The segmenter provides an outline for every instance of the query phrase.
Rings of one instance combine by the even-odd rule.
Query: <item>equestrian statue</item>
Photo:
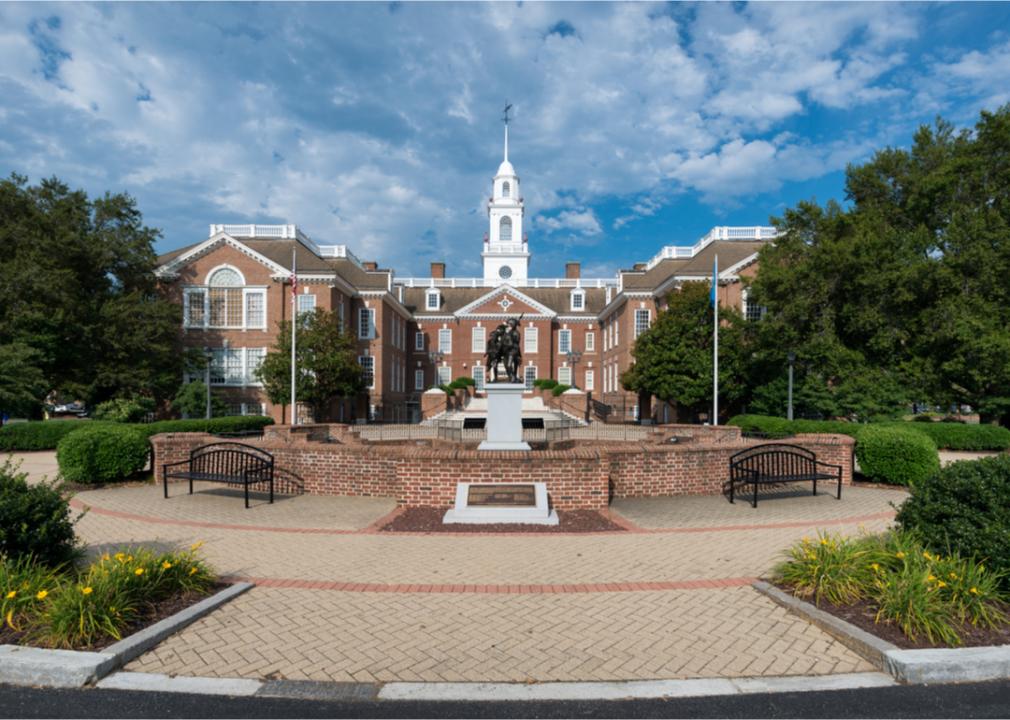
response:
[[[521,366],[520,333],[518,329],[522,316],[518,318],[510,318],[506,323],[500,324],[492,331],[487,341],[486,351],[487,367],[492,368],[493,378],[491,382],[499,382],[498,364],[502,364],[509,383],[521,383],[518,373]]]

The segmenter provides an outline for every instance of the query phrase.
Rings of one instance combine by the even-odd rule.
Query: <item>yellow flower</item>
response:
[[[103,561],[104,562],[109,560],[110,559],[110,555],[107,553],[106,553],[101,556],[101,561]]]
[[[942,587],[946,587],[946,585],[948,584],[941,580],[937,581],[937,587],[942,588]]]
[[[172,563],[167,561],[163,561],[161,568],[166,570],[171,568],[172,567]]]
[[[45,599],[48,595],[48,591],[43,589],[43,590],[38,591],[36,595],[36,599],[41,600]]]
[[[823,546],[827,546],[828,544],[828,540],[823,538],[820,540],[820,544]]]
[[[806,555],[807,559],[813,560],[817,560],[817,555],[813,552],[807,552]]]
[[[950,572],[949,574],[949,578],[955,580],[959,579],[955,572]]]
[[[13,620],[13,608],[7,612],[6,619],[7,625],[14,629]]]
[[[969,592],[973,594],[978,595],[979,593],[978,589],[974,586],[970,588]]]
[[[927,578],[927,582],[930,582],[936,580],[936,578],[934,575],[930,574]]]
[[[929,552],[924,550],[922,554],[925,559],[929,560],[933,559]]]
[[[192,567],[189,573],[189,575],[193,575],[198,572],[198,568],[194,566],[195,567]]]
[[[896,557],[899,559],[903,559],[905,557],[905,553],[901,551],[900,551],[896,553]]]
[[[15,597],[16,596],[16,592],[15,590],[11,590],[6,594],[5,599],[11,599]]]
[[[196,542],[191,545],[191,551],[193,551],[197,550],[203,546],[205,542],[201,540]]]
[[[872,562],[871,567],[875,572],[879,572],[880,567],[878,563],[873,563]]]
[[[126,557],[124,553],[120,552],[119,552],[114,555],[114,556],[116,560],[123,563]]]
[[[89,595],[93,592],[93,588],[89,586],[81,588],[81,591],[83,595]]]
[[[138,576],[142,575],[145,571],[144,568],[138,568],[134,570],[134,574]]]
[[[129,562],[132,562],[134,558],[133,557],[132,555],[128,555],[126,559],[128,563]]]

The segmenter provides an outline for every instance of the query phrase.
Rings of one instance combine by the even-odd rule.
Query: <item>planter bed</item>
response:
[[[595,510],[557,510],[559,522],[557,526],[507,523],[481,524],[443,524],[442,520],[448,507],[413,507],[405,509],[380,528],[381,532],[433,533],[457,534],[474,533],[484,534],[489,533],[575,533],[598,532],[622,532],[627,530]]]
[[[982,647],[1010,645],[1010,623],[995,629],[973,626],[967,622],[956,626],[962,640],[961,645],[953,646],[931,642],[924,636],[919,636],[916,641],[911,639],[892,623],[875,621],[877,609],[872,602],[864,599],[851,604],[841,605],[823,601],[815,607],[855,626],[901,649],[921,649],[963,647]],[[792,588],[786,585],[773,583],[773,585],[786,593],[795,597]],[[1010,614],[1010,606],[1004,609]]]

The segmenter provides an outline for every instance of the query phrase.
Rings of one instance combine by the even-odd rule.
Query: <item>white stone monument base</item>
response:
[[[527,506],[491,506],[487,505],[469,506],[468,501],[471,486],[493,486],[497,483],[457,483],[455,505],[446,512],[443,518],[443,524],[486,524],[505,523],[551,525],[558,525],[559,521],[556,511],[549,508],[546,482],[534,483],[500,483],[500,485],[534,485],[535,505]]]
[[[522,440],[522,397],[526,387],[523,383],[486,383],[485,388],[487,403],[486,439],[478,446],[478,450],[513,450],[530,451],[530,445]]]

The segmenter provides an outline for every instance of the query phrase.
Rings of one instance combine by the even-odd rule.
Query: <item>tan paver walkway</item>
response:
[[[580,535],[408,535],[379,533],[371,526],[392,508],[390,500],[302,496],[245,509],[233,493],[203,492],[189,497],[180,485],[163,501],[159,487],[145,486],[80,492],[75,501],[92,507],[78,526],[83,537],[98,549],[138,542],[177,546],[204,539],[206,556],[223,574],[260,579],[262,584],[138,658],[127,669],[178,674],[332,680],[418,680],[523,681],[636,679],[837,673],[870,670],[869,665],[819,630],[785,612],[747,586],[750,579],[770,571],[787,545],[822,528],[849,533],[882,529],[889,524],[895,491],[845,487],[841,502],[828,496],[769,499],[756,509],[718,497],[620,501],[614,508],[642,530]]]

